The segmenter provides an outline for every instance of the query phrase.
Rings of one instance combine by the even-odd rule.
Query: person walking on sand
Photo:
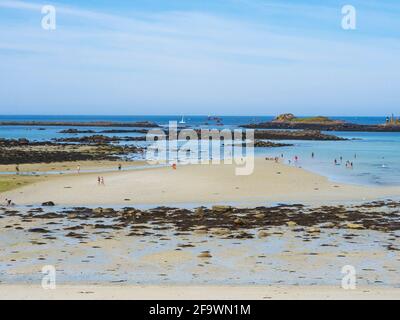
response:
[[[122,169],[122,165],[120,163],[118,166],[118,170],[121,171]]]
[[[20,171],[18,163],[15,168],[16,172],[16,175],[19,175]]]
[[[101,183],[101,179],[100,176],[98,176],[97,181],[98,181],[98,185],[102,184]]]
[[[101,177],[100,180],[101,185],[105,185],[104,178],[105,177]]]
[[[77,165],[77,173],[80,174],[80,165]]]
[[[176,163],[173,163],[172,166],[173,170],[176,170],[177,168]]]

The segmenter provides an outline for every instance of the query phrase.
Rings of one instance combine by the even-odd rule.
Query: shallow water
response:
[[[329,133],[356,140],[340,141],[281,141],[295,144],[293,147],[271,148],[255,148],[256,155],[262,157],[272,157],[283,154],[287,164],[290,159],[293,165],[300,166],[311,171],[325,176],[333,181],[367,185],[400,185],[400,133],[352,132],[331,132]],[[50,121],[50,120],[65,121],[152,121],[165,126],[170,121],[180,121],[182,116],[52,116],[0,116],[0,121],[23,120]],[[24,138],[41,141],[65,137],[91,135],[87,134],[69,135],[58,133],[67,127],[40,127],[46,130],[39,130],[39,127],[13,126],[0,126],[0,138]],[[185,116],[186,124],[192,127],[205,127],[221,129],[228,128],[237,129],[239,125],[270,120],[274,117],[236,117],[230,116],[222,117],[224,126],[217,126],[215,121],[207,120],[206,116]],[[351,122],[369,124],[384,123],[385,117],[333,117],[339,119],[343,119]],[[99,131],[107,129],[122,129],[109,127],[82,127],[81,130],[92,130]],[[109,136],[138,136],[138,133],[123,133],[121,134],[103,134]],[[145,147],[146,142],[122,142],[126,144],[134,144]],[[344,166],[346,161],[353,161],[353,169],[348,169]],[[340,165],[334,166],[334,159],[339,160],[341,156],[343,160]],[[296,154],[301,160],[294,165],[293,159]],[[311,158],[312,151],[316,156]]]

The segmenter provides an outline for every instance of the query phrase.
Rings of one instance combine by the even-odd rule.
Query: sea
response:
[[[332,181],[360,185],[367,185],[396,186],[400,185],[400,132],[336,132],[326,132],[349,139],[342,141],[300,141],[282,140],[278,142],[294,144],[290,147],[268,148],[255,148],[256,157],[282,157],[287,165],[294,165],[324,176]],[[154,122],[163,127],[168,126],[170,121],[185,122],[185,127],[194,128],[238,129],[242,125],[273,120],[274,116],[218,116],[220,122],[206,116],[177,115],[173,116],[105,116],[67,115],[63,116],[47,115],[0,115],[0,121],[52,121],[85,122],[104,121],[127,122],[149,121]],[[71,137],[71,134],[63,134],[59,131],[72,127],[58,126],[0,126],[0,138],[13,139],[24,138],[34,141],[46,141],[56,138]],[[338,116],[330,118],[361,124],[380,124],[385,122],[385,117],[342,117]],[[98,131],[113,129],[113,127],[81,127],[77,129]],[[141,133],[127,133],[117,134],[113,133],[103,135],[114,136],[139,136]],[[349,168],[344,164],[348,161],[353,162],[353,167]],[[139,145],[143,145],[147,142],[123,142]],[[92,135],[90,134],[77,134],[76,136]],[[298,161],[292,161],[297,155]]]

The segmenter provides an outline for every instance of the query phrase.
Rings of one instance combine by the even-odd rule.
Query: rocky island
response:
[[[249,124],[240,126],[244,128],[261,129],[302,129],[309,130],[332,131],[350,131],[373,132],[400,132],[400,126],[397,122],[387,121],[383,124],[377,124],[371,125],[351,123],[339,120],[334,120],[327,117],[320,116],[312,117],[297,117],[290,113],[277,116],[274,120],[268,122],[264,122],[256,124]]]

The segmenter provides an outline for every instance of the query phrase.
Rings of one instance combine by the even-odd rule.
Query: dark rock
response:
[[[293,146],[293,144],[277,143],[269,141],[256,140],[254,143],[254,147],[269,147],[267,148],[276,147],[280,147]]]
[[[102,135],[93,135],[91,136],[75,137],[67,138],[63,138],[53,139],[54,141],[59,142],[68,142],[79,143],[98,144],[106,144],[114,142],[127,141],[145,141],[146,137],[145,136],[135,137],[110,137]]]
[[[42,206],[55,206],[54,202],[50,201],[42,203]]]
[[[28,230],[29,232],[36,233],[51,233],[51,231],[41,228],[32,228]]]
[[[255,130],[254,135],[255,139],[283,140],[322,140],[326,141],[339,140],[347,140],[347,139],[339,137],[332,135],[324,134],[317,130],[298,130],[294,131],[278,130]]]
[[[326,131],[338,131],[380,132],[400,132],[400,125],[392,124],[384,124],[370,125],[350,123],[344,121],[332,120],[326,117],[312,117],[307,119],[297,118],[292,114],[284,114],[279,116],[272,121],[255,124],[251,124],[243,125],[244,128],[261,129],[296,129]]]
[[[86,130],[70,129],[67,129],[59,131],[59,133],[66,134],[79,134],[96,133],[95,131],[91,130]]]

